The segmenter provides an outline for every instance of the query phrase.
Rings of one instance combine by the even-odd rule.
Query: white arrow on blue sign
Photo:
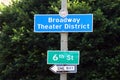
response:
[[[58,14],[37,14],[35,15],[34,16],[34,32],[40,32],[38,33],[43,32],[93,32],[93,14],[69,14],[65,17],[64,18],[62,17]]]

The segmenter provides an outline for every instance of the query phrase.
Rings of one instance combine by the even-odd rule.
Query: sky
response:
[[[9,5],[11,1],[12,0],[0,0],[0,4]]]

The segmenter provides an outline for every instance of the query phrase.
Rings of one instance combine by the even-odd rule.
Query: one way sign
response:
[[[54,65],[50,67],[50,70],[54,73],[76,73],[77,71],[77,65]]]

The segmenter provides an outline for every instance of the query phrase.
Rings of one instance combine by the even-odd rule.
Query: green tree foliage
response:
[[[46,63],[46,51],[49,49],[59,49],[59,41],[58,39],[59,35],[53,34],[54,35],[46,34],[35,34],[33,31],[33,24],[34,14],[43,13],[47,13],[47,10],[44,10],[49,6],[48,2],[49,4],[48,0],[45,1],[41,0],[34,0],[24,1],[24,0],[20,2],[14,2],[14,4],[8,7],[2,11],[2,15],[0,15],[0,24],[1,28],[0,39],[0,79],[3,80],[34,80],[43,79],[45,75],[47,76],[49,72],[48,71],[49,68],[48,67]],[[57,43],[54,43],[55,42]]]
[[[4,5],[2,4],[0,4],[0,12],[4,7]]]
[[[2,10],[2,14],[0,14],[0,80],[48,80],[59,79],[59,75],[56,75],[49,71],[49,65],[47,65],[46,59],[46,54],[47,50],[59,50],[60,48],[60,37],[58,33],[34,33],[33,30],[33,26],[34,14],[51,14],[58,13],[60,9],[60,0],[26,0],[21,0],[17,2],[13,2],[13,5],[11,5]],[[78,67],[78,72],[75,74],[69,74],[68,79],[75,80],[119,80],[120,78],[119,73],[120,75],[120,68],[119,70],[120,62],[120,34],[119,36],[120,30],[120,4],[119,6],[120,1],[118,0],[113,0],[115,1],[109,0],[68,0],[68,12],[74,14],[74,13],[78,14],[93,13],[94,17],[94,29],[92,33],[69,33],[69,50],[80,50],[81,54],[80,64]]]

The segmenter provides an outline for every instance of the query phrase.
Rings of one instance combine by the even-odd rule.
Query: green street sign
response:
[[[79,51],[64,51],[54,50],[56,51],[52,50],[48,50],[47,53],[47,64],[65,64],[78,65],[79,63]]]

